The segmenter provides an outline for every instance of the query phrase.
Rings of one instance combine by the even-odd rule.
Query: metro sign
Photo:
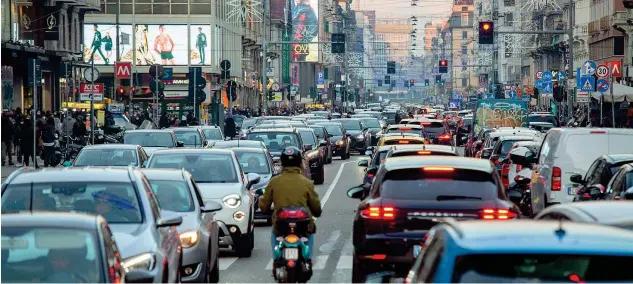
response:
[[[115,70],[116,78],[119,79],[130,79],[131,77],[131,62],[116,62],[115,65]]]

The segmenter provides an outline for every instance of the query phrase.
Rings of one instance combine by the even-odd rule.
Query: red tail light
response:
[[[418,151],[417,153],[421,155],[430,155],[431,153],[431,151]]]
[[[451,138],[450,134],[446,133],[441,135],[438,138],[438,139],[443,140],[447,140]]]
[[[368,173],[367,176],[369,178],[373,178],[375,175],[371,173]]]
[[[522,170],[522,166],[520,165],[516,165],[516,173],[520,172]]]
[[[395,217],[396,213],[394,208],[392,207],[379,207],[371,206],[361,211],[361,215],[363,218],[377,220],[391,220],[395,219]]]
[[[481,218],[485,220],[502,220],[513,219],[517,217],[517,214],[514,213],[506,209],[483,209],[481,212]]]
[[[552,172],[552,179],[551,190],[554,191],[559,191],[561,190],[562,182],[562,173],[560,168],[558,167],[553,167]]]
[[[278,217],[282,219],[304,219],[309,217],[308,215],[305,211],[301,210],[283,210],[279,213]]]
[[[500,164],[499,163],[499,157],[497,156],[494,156],[490,157],[490,160],[496,165]]]

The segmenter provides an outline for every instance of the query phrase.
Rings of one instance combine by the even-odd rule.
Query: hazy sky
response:
[[[452,6],[452,0],[417,0],[417,6],[411,6],[411,0],[353,0],[352,7],[360,6],[361,10],[375,10],[377,19],[378,20],[389,18],[410,18],[411,16],[415,16],[423,23],[433,20],[444,18],[448,15]]]

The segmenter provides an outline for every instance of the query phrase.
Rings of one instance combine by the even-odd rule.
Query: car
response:
[[[323,149],[328,145],[325,141],[320,141],[315,134],[314,130],[310,128],[304,127],[306,128],[297,128],[297,130],[302,137],[303,145],[302,147],[304,150],[303,154],[306,158],[310,167],[311,177],[315,184],[323,184],[325,180],[325,168],[326,154]]]
[[[412,144],[416,144],[421,145],[427,143],[427,140],[415,134],[405,134],[404,135],[394,134],[393,136],[389,135],[385,135],[381,137],[381,138],[378,142],[378,146],[400,145],[407,144],[407,145]]]
[[[468,140],[465,147],[464,153],[466,157],[475,157],[476,153],[482,148],[484,140],[490,132],[496,131],[496,128],[482,128],[477,134],[472,131],[469,135]]]
[[[280,161],[281,152],[290,146],[296,147],[302,149],[304,144],[301,135],[296,128],[282,128],[278,129],[255,129],[248,133],[247,138],[249,140],[262,141],[272,156],[275,162]],[[303,155],[302,168],[304,176],[309,179],[313,178],[311,171],[309,159],[306,155]]]
[[[171,129],[175,134],[178,140],[184,143],[184,147],[189,148],[204,148],[208,146],[208,142],[204,133],[199,125],[198,127],[176,127]]]
[[[74,212],[102,215],[108,223],[118,247],[121,260],[121,266],[128,272],[133,269],[144,269],[149,271],[153,278],[151,282],[179,282],[182,256],[179,234],[176,228],[182,223],[183,219],[174,212],[162,210],[143,172],[139,169],[131,167],[124,168],[106,167],[84,167],[80,168],[48,168],[44,170],[32,170],[25,167],[12,173],[2,185],[2,215],[13,213],[39,211]]]
[[[316,125],[312,125],[309,127],[313,130],[319,141],[320,146],[324,141],[326,146],[321,147],[326,157],[325,164],[331,164],[333,159],[335,145],[332,143],[331,139],[334,135],[329,134],[324,126]]]
[[[557,127],[554,124],[546,122],[529,122],[528,124],[528,128],[532,129],[545,133],[550,129]]]
[[[358,151],[363,154],[371,144],[371,136],[368,127],[362,123],[360,119],[353,119],[333,119],[330,121],[341,123],[346,130],[347,134],[349,134],[351,144],[350,148]]]
[[[154,151],[161,149],[184,147],[184,142],[178,140],[174,132],[169,129],[146,129],[144,130],[129,130],[124,132],[123,140],[123,144],[140,145],[150,157]]]
[[[607,200],[633,200],[633,163],[627,163],[629,164],[622,165],[618,171],[614,174],[612,179],[608,184],[605,192],[603,198]]]
[[[266,144],[265,145],[262,141],[246,140],[229,140],[225,141],[217,141],[213,142],[213,140],[210,144],[210,148],[216,149],[239,148],[243,147],[250,148],[256,148],[267,149]]]
[[[616,202],[614,201],[596,201],[592,202],[578,202],[554,205],[547,208],[534,217],[535,220],[555,220],[568,221],[582,223],[592,223],[618,227],[630,230],[633,230],[633,201]]]
[[[504,160],[508,155],[514,144],[515,143],[521,141],[534,141],[535,136],[511,135],[507,135],[503,136],[500,136],[494,145],[491,151],[489,160],[493,162],[501,175],[502,165]]]
[[[236,130],[239,134],[240,129],[241,130],[244,120],[248,119],[247,118],[246,116],[237,114],[233,114],[233,118],[236,126]],[[208,136],[207,138],[209,138]]]
[[[253,173],[260,175],[260,181],[252,186],[252,188],[256,193],[259,188],[265,193],[265,189],[273,176],[280,174],[281,168],[276,168],[271,155],[266,149],[258,148],[249,148],[242,147],[238,148],[230,148],[235,154],[242,169],[246,174]],[[262,196],[255,194],[254,201],[255,206],[254,219],[257,220],[265,220],[268,225],[272,224],[272,216],[271,212],[262,212],[257,205],[260,197]]]
[[[254,198],[250,193],[252,186],[260,181],[260,177],[256,173],[244,174],[234,152],[226,149],[180,149],[176,150],[163,150],[155,152],[148,162],[148,168],[172,169],[185,169],[191,174],[201,194],[204,201],[211,200],[222,204],[223,209],[215,213],[220,229],[220,247],[230,247],[241,257],[250,257],[254,246],[254,213],[255,209]]]
[[[140,280],[134,274],[126,275],[125,271],[121,265],[121,260],[118,247],[109,226],[103,217],[83,214],[75,214],[59,212],[35,212],[30,214],[2,214],[2,270],[1,279],[3,283],[31,283],[40,281],[50,283],[72,282],[95,283],[118,283],[124,279],[126,283],[135,282],[141,283],[154,281],[153,277]],[[147,275],[146,271],[138,270],[137,275]]]
[[[439,119],[429,119],[420,123],[424,128],[424,129],[427,134],[431,144],[446,145],[452,145],[452,137],[449,130],[446,127],[443,121]]]
[[[248,130],[249,130],[261,121],[264,120],[260,117],[255,117],[253,118],[248,118],[243,121],[239,131],[239,139],[245,139]]]
[[[390,125],[396,124],[396,116],[398,115],[398,111],[396,110],[387,110],[382,113],[382,114],[387,124]]]
[[[633,263],[633,247],[629,245],[633,240],[633,232],[623,229],[599,225],[556,221],[518,220],[510,222],[490,222],[485,220],[456,222],[450,219],[446,219],[429,233],[419,254],[404,280],[405,283],[480,283],[549,282],[604,283],[633,282],[633,276],[627,271]]]
[[[585,193],[584,189],[588,189],[590,187],[602,186],[604,188],[609,184],[615,174],[620,168],[622,166],[633,162],[633,154],[613,154],[611,155],[603,155],[599,157],[594,161],[585,174],[584,177],[578,174],[575,174],[570,177],[570,181],[582,185],[576,192],[571,192],[577,195],[581,195]],[[576,196],[575,201],[580,201],[581,199]]]
[[[535,122],[538,123],[549,123],[551,124],[555,127],[560,127],[560,123],[558,119],[555,114],[542,112],[538,112],[536,113],[531,113],[527,115],[527,122],[530,124]]]
[[[491,154],[493,149],[500,137],[507,136],[526,136],[539,137],[541,136],[541,132],[525,128],[519,128],[515,129],[496,129],[498,131],[490,132],[486,138],[483,143],[482,149],[476,154],[476,157],[484,159],[490,159]]]
[[[180,272],[182,282],[215,283],[219,282],[219,226],[215,219],[215,212],[222,210],[222,205],[213,201],[203,201],[202,196],[192,176],[186,170],[158,169],[144,169],[143,172],[148,180],[161,208],[176,213],[183,218],[183,222],[178,226],[178,230],[182,249],[182,264]]]
[[[371,117],[366,117],[364,118],[358,118],[358,120],[362,122],[368,129],[368,133],[370,136],[370,146],[376,146],[377,142],[379,138],[378,136],[382,131],[382,127],[379,120],[377,118]]]
[[[507,188],[514,182],[515,178],[519,172],[523,169],[523,166],[518,164],[513,163],[510,157],[511,152],[515,149],[521,147],[525,147],[534,153],[538,152],[538,148],[542,141],[538,140],[533,140],[529,141],[519,141],[514,143],[512,147],[508,152],[502,163],[501,177],[504,185]]]
[[[353,230],[353,240],[354,250],[352,276],[352,283],[362,282],[367,274],[379,271],[387,267],[393,267],[397,270],[408,269],[413,259],[412,252],[433,226],[441,222],[437,217],[454,217],[462,219],[504,220],[518,218],[520,214],[519,208],[510,201],[506,195],[497,172],[493,165],[488,161],[470,158],[442,156],[411,156],[405,157],[387,158],[378,170],[368,194],[359,204],[354,217]],[[348,189],[347,195],[351,198],[363,199],[366,186],[362,185]]]
[[[225,138],[223,132],[221,128],[215,125],[210,125],[206,126],[190,126],[193,128],[197,128],[201,129],[205,136],[206,141],[210,142],[213,141],[223,141]]]
[[[309,126],[316,125],[318,123],[326,122],[324,123],[326,123],[330,121],[331,120],[325,119],[310,119],[306,121]]]
[[[443,145],[399,145],[397,146],[393,146],[387,154],[386,158],[396,157],[415,156],[453,156],[455,157],[460,156],[458,152],[456,147],[449,146]]]
[[[333,150],[336,156],[339,156],[343,160],[350,158],[351,154],[350,152],[351,150],[350,136],[342,125],[342,124],[334,122],[324,122],[322,123],[316,123],[315,126],[323,126],[330,135],[333,135],[329,138],[334,142],[335,145]]]
[[[371,184],[373,181],[376,173],[381,164],[383,163],[386,158],[386,156],[389,151],[393,146],[383,146],[381,147],[377,147],[372,153],[371,151],[370,159],[364,159],[359,161],[358,166],[366,168],[365,173],[363,179],[363,184]],[[368,194],[368,188],[365,193]]]
[[[112,166],[127,167],[127,166],[142,167],[149,157],[141,146],[128,144],[102,144],[98,145],[88,145],[82,148],[73,162],[65,161],[64,166],[82,167],[89,166],[104,166],[108,167]]]

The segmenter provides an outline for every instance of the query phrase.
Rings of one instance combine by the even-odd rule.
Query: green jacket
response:
[[[197,36],[196,47],[198,47],[203,48],[207,46],[206,34],[198,34]]]
[[[95,32],[92,44],[93,47],[101,47],[101,43],[102,39],[101,34],[99,31],[95,31]]]
[[[320,217],[322,213],[321,203],[319,197],[314,188],[314,184],[302,175],[300,167],[284,167],[281,174],[271,179],[267,187],[263,196],[259,201],[259,209],[264,212],[270,211],[270,207],[274,204],[275,209],[273,213],[273,225],[278,208],[290,206],[301,206],[309,210],[311,217]],[[309,229],[309,234],[314,234],[317,230],[313,219],[311,219]],[[278,231],[275,227],[275,233],[279,235]]]

